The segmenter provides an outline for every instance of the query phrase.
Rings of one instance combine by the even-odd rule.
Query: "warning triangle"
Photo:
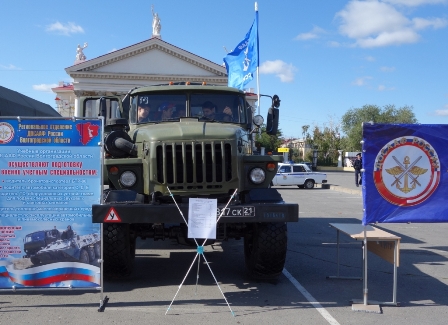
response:
[[[121,219],[113,207],[109,210],[109,211],[105,218],[104,217],[104,222],[121,222]]]

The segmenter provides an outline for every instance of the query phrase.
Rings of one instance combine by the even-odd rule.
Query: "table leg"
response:
[[[340,276],[340,233],[339,229],[335,229],[337,230],[337,275],[335,276],[328,276],[325,278],[330,279],[347,279],[362,280],[362,278],[356,277],[352,277]]]

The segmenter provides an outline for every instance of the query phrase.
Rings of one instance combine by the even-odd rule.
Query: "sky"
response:
[[[342,117],[348,110],[368,105],[404,107],[411,106],[419,124],[448,124],[448,0],[315,0],[287,1],[258,0],[260,65],[259,70],[259,93],[273,96],[277,94],[281,98],[280,115],[280,128],[285,138],[302,138],[302,126],[339,126]],[[221,65],[227,50],[231,51],[244,37],[249,30],[255,17],[254,1],[250,0],[152,0],[102,1],[86,0],[68,1],[40,0],[0,0],[2,15],[0,22],[0,85],[55,107],[55,95],[51,90],[59,81],[72,82],[64,69],[74,64],[78,44],[89,43],[84,52],[88,60],[149,39],[152,33],[152,21],[151,4],[161,20],[161,36],[164,41]],[[264,117],[271,102],[263,97],[259,108]],[[246,86],[258,91],[256,79]]]

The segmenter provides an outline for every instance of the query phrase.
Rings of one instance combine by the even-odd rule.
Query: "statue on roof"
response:
[[[160,37],[161,27],[161,21],[158,14],[154,12],[154,7],[152,4],[151,8],[153,16],[153,20],[152,25],[153,30],[152,37]]]
[[[83,50],[84,49],[88,46],[87,42],[85,43],[84,44],[82,48],[78,43],[77,49],[76,60],[77,61],[84,61],[86,60],[86,56],[84,55]]]

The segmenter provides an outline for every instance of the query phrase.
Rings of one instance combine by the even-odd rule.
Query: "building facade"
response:
[[[73,83],[69,85],[62,83],[52,89],[56,94],[56,103],[62,116],[81,116],[77,109],[78,97],[87,96],[103,96],[112,95],[123,96],[132,89],[136,87],[164,84],[171,82],[204,82],[208,84],[227,85],[227,75],[225,67],[198,56],[164,41],[159,37],[153,37],[147,40],[113,52],[106,54],[90,60],[78,60],[79,54],[75,64],[65,69],[68,75],[73,79]]]

